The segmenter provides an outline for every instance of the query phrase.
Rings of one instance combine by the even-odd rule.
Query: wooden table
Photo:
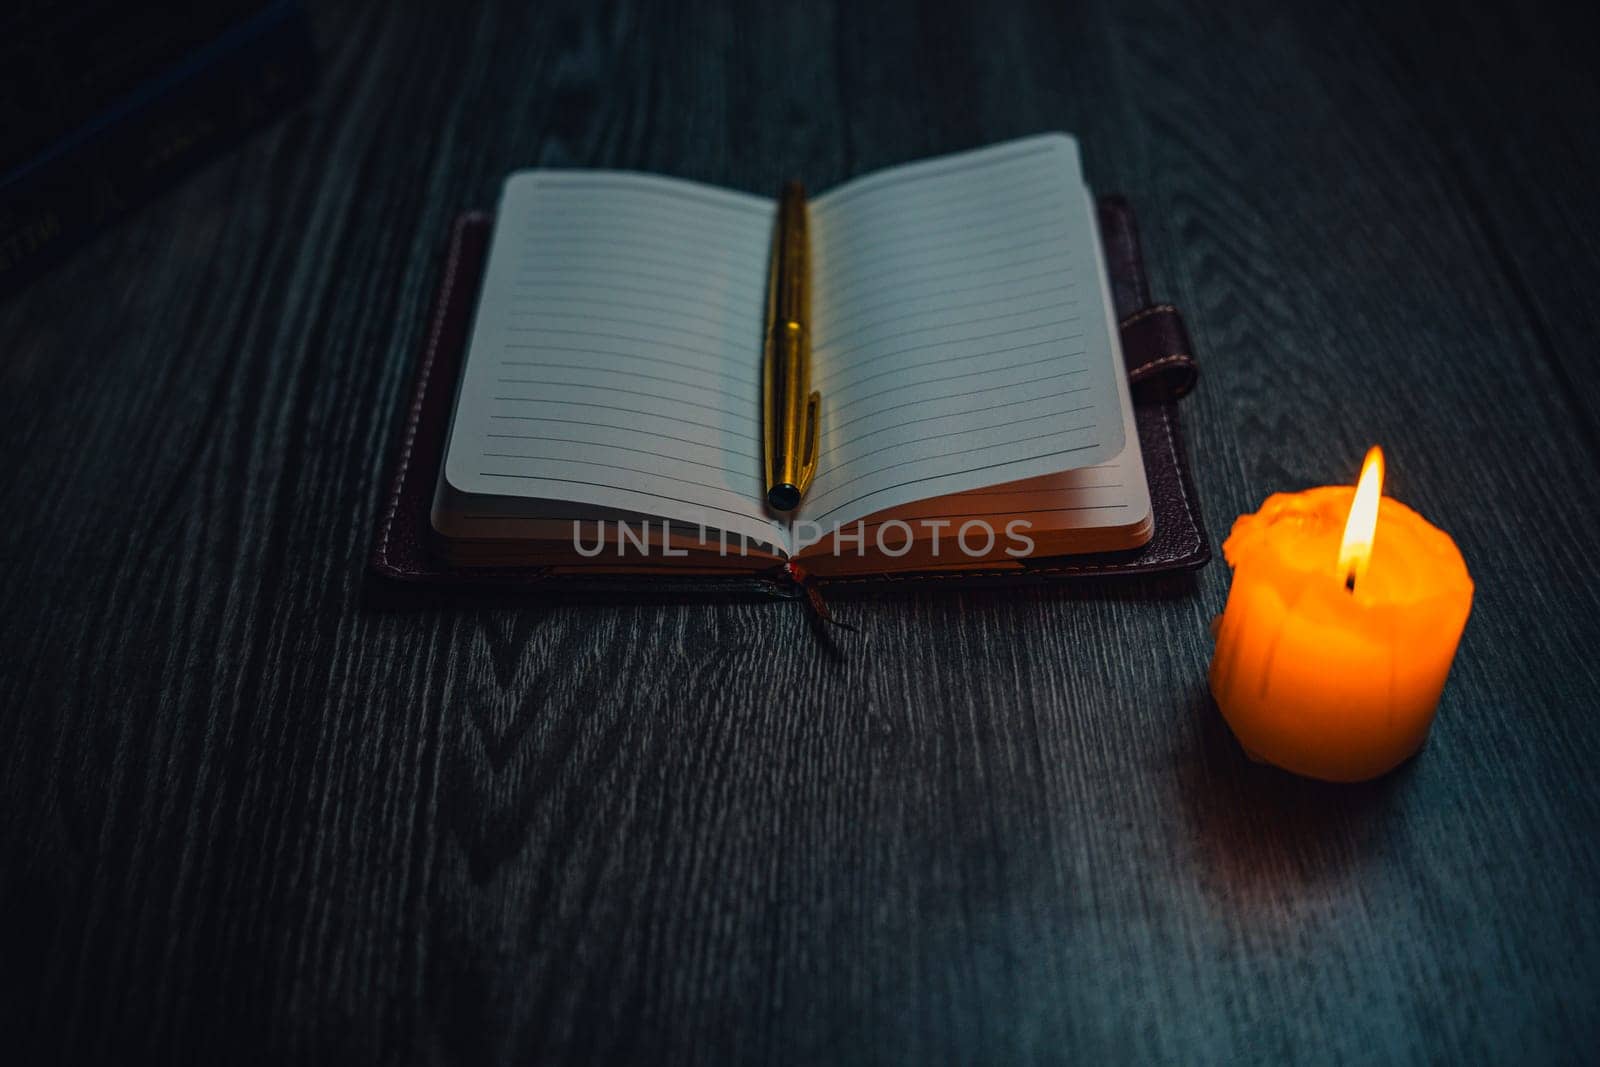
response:
[[[1384,4],[1298,13],[1273,0],[1185,6],[1099,2],[1080,11],[999,3],[941,14],[886,4],[481,8],[416,15],[338,7],[315,15],[325,77],[309,105],[167,194],[0,308],[0,502],[0,967],[13,1061],[458,1062],[1555,1060],[1591,1057],[1600,1038],[1599,788],[1600,395],[1595,388],[1600,145],[1591,31],[1557,9],[1427,14]],[[447,223],[462,208],[489,205],[509,169],[547,164],[640,168],[767,192],[793,172],[821,187],[887,164],[1052,128],[1079,134],[1091,183],[1138,206],[1157,292],[1184,309],[1204,371],[1185,423],[1214,544],[1270,491],[1349,479],[1370,441],[1388,448],[1392,491],[1454,534],[1478,582],[1475,609],[1426,752],[1388,779],[1355,789],[1318,786],[1248,764],[1207,696],[1208,626],[1228,587],[1220,560],[1187,585],[919,593],[840,608],[863,632],[828,650],[795,604],[621,603],[376,609],[363,598],[363,564]]]

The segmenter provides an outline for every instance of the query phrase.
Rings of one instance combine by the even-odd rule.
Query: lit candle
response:
[[[1357,487],[1332,486],[1270,496],[1256,514],[1239,517],[1222,549],[1235,574],[1225,610],[1215,625],[1216,646],[1210,672],[1210,689],[1233,732],[1251,757],[1303,775],[1333,781],[1360,781],[1386,773],[1417,751],[1426,737],[1472,603],[1473,584],[1454,540],[1404,504],[1381,495],[1384,457],[1376,446],[1369,451]]]

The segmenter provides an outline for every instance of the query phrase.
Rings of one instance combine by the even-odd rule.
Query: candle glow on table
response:
[[[1358,487],[1330,486],[1269,497],[1256,514],[1239,517],[1222,549],[1235,574],[1224,613],[1214,626],[1217,641],[1209,683],[1220,710],[1250,757],[1303,775],[1333,781],[1360,781],[1386,773],[1417,751],[1424,742],[1470,610],[1473,586],[1461,555],[1451,538],[1404,504],[1381,495],[1383,456],[1376,446],[1367,454]]]

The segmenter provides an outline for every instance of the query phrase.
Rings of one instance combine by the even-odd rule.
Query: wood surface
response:
[[[388,1062],[1580,1062],[1600,1046],[1600,656],[1600,403],[1595,392],[1600,88],[1590,27],[1556,4],[1484,8],[1099,1],[1089,4],[376,5],[315,10],[323,79],[309,104],[128,219],[0,308],[0,1023],[10,1062]],[[376,607],[363,596],[363,565],[447,224],[520,166],[642,168],[766,193],[794,173],[818,188],[884,165],[1053,128],[1077,132],[1094,188],[1127,193],[1139,212],[1156,293],[1183,308],[1204,372],[1183,416],[1212,542],[1271,491],[1351,479],[1369,442],[1388,450],[1392,492],[1456,536],[1478,585],[1475,608],[1426,751],[1396,774],[1366,787],[1323,787],[1249,764],[1207,697],[1208,623],[1227,595],[1221,559],[1188,583],[912,594],[839,606],[861,633],[817,641],[798,604],[616,603]]]

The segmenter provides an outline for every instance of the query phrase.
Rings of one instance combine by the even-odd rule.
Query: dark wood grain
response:
[[[1577,26],[1561,9],[1287,8],[1267,0],[1204,6],[1151,1],[1062,7],[853,4],[318,10],[323,81],[309,105],[128,220],[0,308],[0,505],[0,1000],[14,1061],[486,1062],[1554,1061],[1587,1059],[1600,1040],[1598,552],[1594,139],[1600,92]],[[1368,442],[1389,449],[1393,491],[1457,536],[1478,584],[1475,611],[1426,751],[1389,779],[1356,788],[1319,787],[1248,764],[1206,696],[1207,624],[1227,593],[1220,561],[1189,584],[919,594],[842,605],[862,634],[819,643],[796,604],[557,603],[380,610],[362,597],[361,569],[445,227],[459,209],[490,204],[506,171],[542,163],[645,168],[765,192],[793,172],[820,186],[886,164],[1055,127],[1078,132],[1094,187],[1127,192],[1139,211],[1157,293],[1184,308],[1205,372],[1184,413],[1201,497],[1216,536],[1271,491],[1350,478]]]

